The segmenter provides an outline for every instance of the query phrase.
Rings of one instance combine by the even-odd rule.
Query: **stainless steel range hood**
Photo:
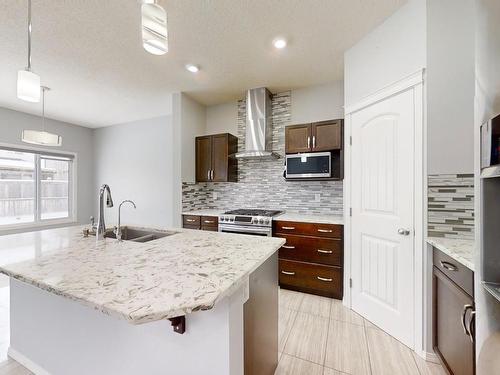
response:
[[[271,94],[268,89],[263,87],[252,89],[247,91],[246,100],[246,123],[245,146],[245,151],[236,154],[236,158],[253,158],[278,157],[280,156],[272,152],[272,131],[271,108]]]

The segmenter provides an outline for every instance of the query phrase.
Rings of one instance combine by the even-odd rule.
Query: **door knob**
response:
[[[399,228],[398,230],[398,234],[402,235],[407,236],[410,234],[410,231],[406,229],[402,228]]]

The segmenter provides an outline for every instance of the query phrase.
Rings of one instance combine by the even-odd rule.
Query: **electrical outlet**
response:
[[[318,193],[316,193],[315,196],[315,202],[320,202],[320,196],[322,196]]]
[[[218,198],[218,193],[217,192],[213,192],[213,200],[217,200]]]

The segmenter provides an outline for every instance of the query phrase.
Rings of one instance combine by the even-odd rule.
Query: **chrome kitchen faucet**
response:
[[[113,202],[111,194],[110,188],[107,184],[103,184],[100,189],[99,194],[99,212],[97,228],[96,237],[97,241],[105,239],[105,234],[106,230],[104,218],[104,194],[107,193],[106,206],[110,208],[113,207]]]
[[[136,209],[136,204],[131,200],[125,200],[120,203],[118,211],[118,224],[114,231],[117,240],[121,242],[122,240],[121,220],[121,209],[122,205],[126,203],[131,203],[129,204],[133,205],[134,209]]]

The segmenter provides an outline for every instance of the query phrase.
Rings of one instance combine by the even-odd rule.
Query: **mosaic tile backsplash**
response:
[[[284,129],[291,121],[291,92],[284,92],[273,95],[272,104],[273,138],[273,151],[281,156],[279,159],[239,159],[238,164],[238,183],[183,183],[182,196],[183,210],[211,209],[260,208],[285,210],[289,212],[343,215],[343,186],[342,181],[285,181],[283,177],[285,148]],[[244,150],[245,125],[246,117],[246,101],[241,99],[238,103],[238,151]]]
[[[473,174],[440,174],[440,175],[428,175],[428,236],[435,237],[457,238],[464,239],[474,239],[474,178]]]

